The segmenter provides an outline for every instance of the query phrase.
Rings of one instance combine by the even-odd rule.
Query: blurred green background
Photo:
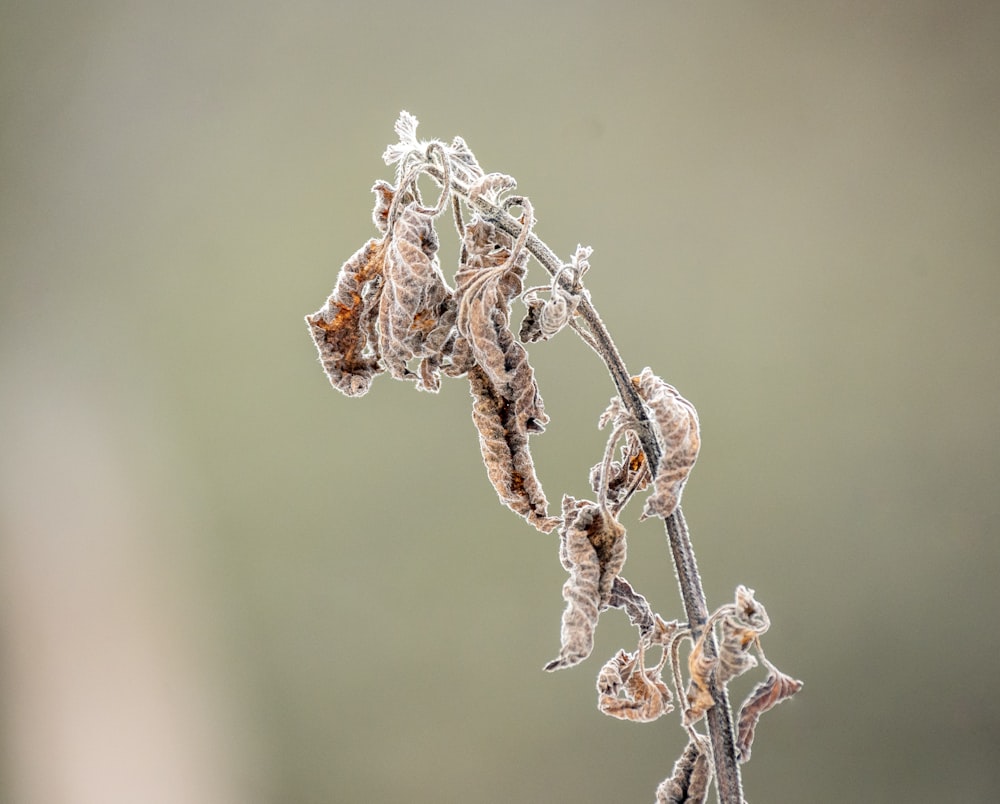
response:
[[[365,399],[345,399],[328,386],[302,318],[322,305],[342,263],[372,234],[370,185],[393,174],[379,159],[401,108],[418,116],[423,137],[464,136],[487,169],[512,173],[535,204],[539,234],[566,259],[579,241],[594,246],[589,289],[633,373],[649,364],[699,407],[704,447],[683,499],[711,607],[729,601],[738,582],[754,588],[774,622],[764,641],[770,659],[807,686],[762,721],[744,779],[750,802],[996,801],[1000,796],[998,457],[1000,218],[1000,5],[983,3],[639,2],[635,3],[3,2],[0,18],[0,800],[14,802],[648,802],[686,740],[675,719],[628,725],[597,714],[593,680],[602,661],[633,638],[620,613],[604,616],[594,655],[583,667],[552,676],[540,669],[557,651],[564,575],[555,545],[499,506],[480,462],[465,380],[448,383],[436,398],[382,376]],[[531,351],[552,423],[532,446],[550,501],[583,492],[604,443],[594,424],[612,392],[597,360],[566,334]],[[663,533],[631,508],[628,577],[666,617],[681,616]],[[734,685],[739,699],[758,677]]]

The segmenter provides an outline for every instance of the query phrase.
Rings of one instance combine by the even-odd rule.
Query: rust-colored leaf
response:
[[[349,259],[341,269],[333,292],[323,307],[313,315],[306,316],[306,321],[318,350],[321,363],[333,387],[349,396],[362,396],[368,391],[373,377],[383,370],[373,336],[388,244],[387,240],[372,239]]]
[[[704,648],[707,629],[696,642],[692,648],[688,658],[688,667],[690,675],[690,683],[686,694],[688,706],[685,712],[685,724],[692,724],[701,718],[707,710],[714,706],[714,700],[711,693],[710,684],[711,675],[718,666],[718,659],[710,658],[706,655]]]
[[[711,766],[708,742],[702,737],[689,741],[681,755],[675,763],[672,774],[659,785],[656,792],[656,804],[703,804],[707,799],[708,790],[713,774]]]
[[[586,659],[593,649],[593,637],[600,611],[608,607],[616,579],[624,564],[626,552],[624,527],[593,503],[575,499],[568,495],[563,498],[563,518],[560,533],[560,560],[570,575],[563,588],[563,597],[567,604],[562,617],[560,656],[545,666],[546,670],[552,671],[572,666]]]
[[[737,721],[737,734],[736,745],[738,756],[741,762],[749,761],[756,727],[762,714],[798,692],[803,686],[803,682],[786,675],[771,666],[769,674],[766,679],[756,686],[741,706]]]
[[[489,478],[502,502],[513,511],[522,516],[542,532],[549,532],[559,525],[560,519],[547,516],[547,501],[537,477],[529,450],[527,433],[516,424],[512,405],[498,393],[485,371],[479,366],[474,365],[467,371],[473,400],[473,420],[479,433],[480,447]]]

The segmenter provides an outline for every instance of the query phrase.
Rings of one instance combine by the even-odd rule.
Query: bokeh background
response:
[[[597,714],[593,683],[602,660],[633,639],[620,613],[603,617],[595,654],[583,667],[552,676],[540,669],[557,652],[563,573],[555,545],[499,506],[481,465],[465,381],[451,382],[435,397],[380,377],[364,399],[345,399],[327,385],[302,318],[323,304],[342,262],[372,235],[370,184],[392,174],[379,159],[401,108],[416,114],[424,137],[464,136],[486,168],[514,174],[535,205],[539,234],[566,259],[579,241],[595,247],[588,287],[632,371],[649,364],[699,407],[704,446],[684,501],[711,607],[729,601],[738,582],[754,588],[772,617],[768,657],[807,686],[762,721],[744,781],[751,802],[996,801],[1000,796],[998,457],[1000,218],[1000,6],[990,2],[335,3],[337,2],[3,2],[0,19],[0,799],[21,804],[149,802],[648,802],[686,740],[674,718],[633,726]],[[595,357],[568,333],[531,351],[552,423],[532,446],[550,500],[581,493],[604,440],[594,425],[612,390]],[[631,509],[628,578],[668,617],[681,614],[663,534]],[[444,237],[445,265],[454,264],[454,238]]]

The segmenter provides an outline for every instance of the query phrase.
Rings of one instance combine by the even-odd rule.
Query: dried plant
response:
[[[672,712],[677,700],[688,744],[656,792],[657,802],[704,802],[713,780],[721,803],[743,804],[739,764],[748,760],[760,715],[796,693],[803,684],[777,670],[762,653],[761,638],[771,623],[750,589],[738,585],[734,600],[709,615],[681,503],[682,492],[698,456],[701,436],[696,408],[649,368],[630,377],[582,282],[591,266],[592,249],[581,245],[564,263],[534,233],[533,209],[527,197],[512,194],[517,184],[509,175],[485,172],[461,137],[450,142],[417,140],[417,119],[403,111],[395,127],[399,140],[385,149],[384,162],[396,166],[395,183],[375,181],[372,220],[382,237],[370,240],[344,264],[325,306],[305,318],[332,386],[348,396],[364,396],[379,372],[414,383],[419,390],[437,393],[444,378],[468,378],[473,416],[488,477],[503,504],[545,534],[559,529],[558,559],[567,572],[558,657],[544,666],[549,672],[571,667],[590,657],[601,612],[620,608],[637,631],[636,649],[619,651],[598,671],[598,711],[620,719],[646,723]],[[617,391],[597,425],[610,430],[604,453],[588,474],[595,501],[563,496],[561,516],[552,516],[530,453],[529,437],[543,431],[548,419],[525,344],[549,339],[570,328],[601,357]],[[649,489],[640,517],[663,519],[684,608],[684,621],[662,618],[621,574],[626,560],[626,532],[618,517],[630,500]],[[435,222],[448,209],[462,243],[451,287],[441,267]],[[736,731],[726,689],[729,681],[759,665],[754,650],[768,673],[739,708]],[[424,206],[416,181],[424,174],[442,190],[434,206]],[[549,283],[524,289],[531,257],[549,274]],[[525,306],[516,337],[510,323],[516,300]],[[680,656],[683,642],[689,644],[686,682]],[[660,660],[649,667],[646,652],[660,650]],[[703,719],[707,735],[697,729]]]

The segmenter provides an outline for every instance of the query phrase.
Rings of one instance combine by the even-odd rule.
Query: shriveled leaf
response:
[[[452,170],[456,173],[458,178],[467,183],[471,184],[483,176],[483,171],[471,149],[460,136],[455,136],[448,151],[451,158]]]
[[[621,692],[625,685],[626,680],[631,674],[636,662],[636,654],[628,652],[622,649],[604,665],[598,673],[596,685],[599,697],[615,697]]]
[[[517,426],[512,405],[499,394],[484,370],[475,364],[467,371],[473,400],[473,420],[478,431],[481,450],[488,476],[502,502],[513,511],[522,516],[542,532],[549,532],[559,525],[560,519],[547,516],[547,501],[537,477],[529,450],[527,433]]]
[[[628,653],[622,650],[604,665],[598,676],[598,708],[603,713],[619,719],[637,722],[651,722],[672,710],[672,694],[661,678],[662,664],[652,668],[644,667],[644,652],[641,646],[635,653]]]
[[[544,668],[551,671],[576,665],[589,656],[593,647],[593,637],[600,611],[608,607],[616,579],[624,564],[626,555],[625,530],[623,526],[593,503],[575,499],[568,495],[563,497],[563,518],[560,533],[560,560],[570,575],[563,588],[563,597],[567,604],[562,617],[560,655]]]
[[[803,686],[803,682],[786,675],[772,666],[766,679],[756,686],[741,706],[737,721],[737,732],[736,747],[739,760],[744,763],[749,760],[756,727],[762,714],[798,692]]]
[[[373,377],[383,370],[376,347],[374,327],[378,307],[389,241],[372,239],[349,259],[341,268],[334,290],[323,307],[313,315],[306,316],[306,321],[318,350],[321,363],[333,387],[349,396],[361,396],[368,392]]]
[[[600,611],[600,594],[601,568],[596,548],[590,540],[588,530],[592,522],[591,505],[585,501],[578,501],[566,494],[562,500],[563,518],[560,533],[560,561],[570,576],[563,586],[562,595],[566,603],[561,622],[561,649],[558,658],[547,663],[544,669],[549,672],[574,666],[588,657],[592,651],[594,635]],[[580,514],[586,512],[584,522],[579,523]]]
[[[515,339],[509,327],[511,299],[520,293],[526,268],[527,252],[523,250],[512,256],[513,242],[511,237],[488,222],[477,217],[467,224],[463,241],[463,260],[455,279],[458,308],[457,325],[460,334],[467,342],[473,358],[484,370],[499,394],[514,407],[514,419],[518,428],[526,432],[542,432],[548,420],[526,351]]]
[[[638,628],[640,635],[643,639],[650,640],[656,630],[658,617],[651,609],[645,597],[636,591],[627,580],[619,575],[614,580],[610,597],[608,603],[609,607],[624,609],[632,625]]]
[[[579,514],[576,523],[577,528],[587,528],[588,536],[596,551],[601,570],[599,585],[599,606],[601,610],[607,609],[610,604],[614,583],[624,566],[627,554],[626,531],[623,525],[606,511],[602,511],[596,506],[589,506]]]
[[[526,291],[522,299],[527,307],[527,313],[522,321],[519,337],[522,342],[528,343],[550,339],[565,327],[575,315],[582,298],[583,290],[579,283],[580,278],[589,268],[588,258],[592,252],[592,248],[579,246],[570,264],[564,266],[553,278],[551,285]],[[537,296],[538,290],[549,290],[549,299],[542,300]]]
[[[482,176],[469,187],[469,198],[473,201],[481,197],[485,198],[495,204],[499,201],[500,196],[516,188],[516,180],[509,175],[498,173],[490,173]]]
[[[599,595],[600,567],[595,549],[584,532],[570,525],[562,530],[561,557],[571,576],[563,585],[562,595],[566,603],[561,622],[561,648],[559,656],[545,665],[545,670],[550,672],[574,666],[587,658],[593,650],[593,639],[599,615]]]
[[[415,380],[420,390],[437,391],[440,385],[438,369],[444,357],[444,349],[452,336],[456,313],[452,291],[446,285],[437,260],[438,240],[430,214],[412,202],[402,211],[393,227],[393,237],[388,250],[385,266],[386,282],[381,296],[379,314],[380,350],[384,362],[394,378]],[[413,358],[424,358],[424,364],[419,375],[412,372],[406,364]]]
[[[656,792],[656,804],[703,804],[707,799],[708,790],[713,775],[708,744],[704,738],[690,740],[681,755],[675,763],[672,774],[659,785]]]
[[[689,655],[688,662],[690,677],[690,683],[686,694],[688,706],[685,712],[685,721],[688,725],[700,719],[706,711],[714,706],[714,700],[711,693],[710,680],[711,675],[718,666],[718,659],[711,658],[706,655],[704,649],[706,636],[709,631],[704,631],[701,636],[695,643]]]
[[[546,302],[536,297],[526,295],[523,299],[526,309],[526,314],[522,319],[518,335],[519,340],[523,343],[532,343],[543,340],[541,321],[542,311]]]
[[[741,585],[737,587],[735,603],[731,612],[722,618],[721,627],[721,640],[719,648],[719,682],[725,682],[756,666],[757,661],[748,651],[761,634],[769,628],[770,622],[763,606],[755,600],[753,590]]]
[[[697,457],[700,445],[698,418],[694,406],[680,395],[675,388],[658,377],[647,367],[632,381],[651,412],[662,454],[654,482],[654,491],[647,500],[641,518],[655,515],[665,518],[670,516],[679,504],[684,485]]]

